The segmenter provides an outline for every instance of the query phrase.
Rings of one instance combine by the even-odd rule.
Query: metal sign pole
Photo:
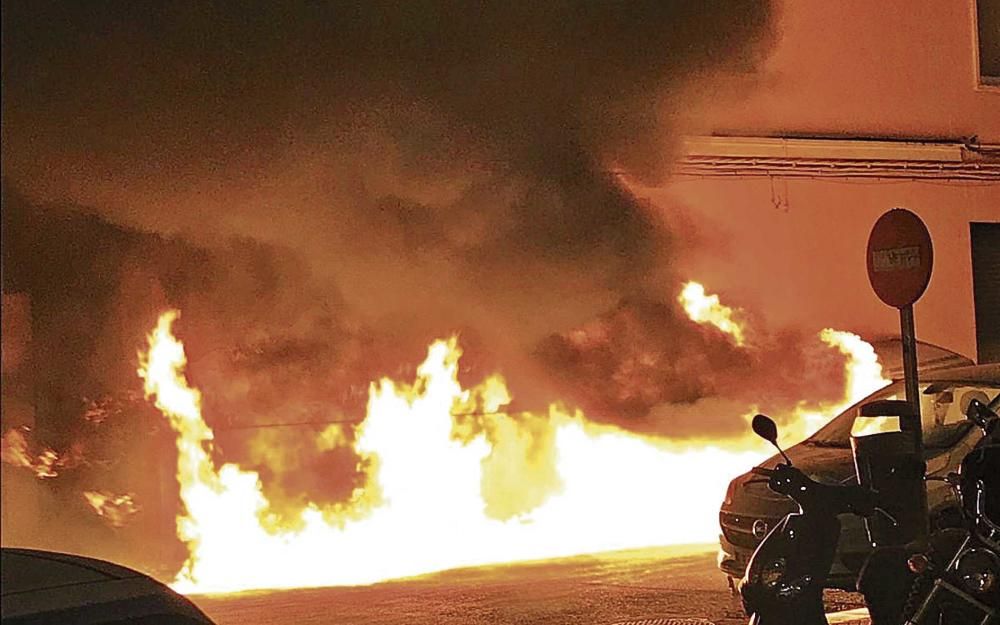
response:
[[[905,419],[900,425],[902,430],[915,432],[918,446],[922,447],[922,426],[920,416],[920,403],[918,379],[915,329],[913,309],[912,305],[899,308],[902,345],[902,351],[906,400],[911,403],[917,415],[917,419]]]
[[[918,378],[915,330],[913,304],[900,308],[900,317],[905,389],[906,399],[912,406],[915,414],[914,418],[900,418],[900,427],[901,431],[909,431],[913,436],[915,455],[923,467],[922,473],[926,471],[922,430],[922,421]],[[926,494],[923,503],[923,512],[921,525],[917,540],[920,545],[924,545],[930,533],[930,519],[927,510]]]

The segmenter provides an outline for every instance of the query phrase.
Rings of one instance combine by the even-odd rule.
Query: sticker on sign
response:
[[[908,247],[873,250],[871,262],[875,272],[895,271],[918,268],[920,265],[920,246],[908,246]]]

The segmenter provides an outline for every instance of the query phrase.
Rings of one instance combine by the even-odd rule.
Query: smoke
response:
[[[112,220],[148,230],[178,232],[202,245],[234,234],[274,242],[296,250],[376,328],[410,335],[472,325],[525,348],[552,331],[582,320],[626,295],[658,287],[671,240],[610,170],[652,180],[666,170],[676,123],[686,107],[694,106],[693,85],[752,68],[766,46],[770,10],[761,2],[676,3],[486,3],[471,9],[466,3],[430,2],[219,6],[205,3],[168,3],[141,8],[114,3],[83,10],[58,4],[10,3],[5,7],[5,158],[10,178],[32,195],[94,207]]]
[[[364,479],[365,463],[340,447],[317,448],[313,440],[325,421],[345,421],[343,436],[349,441],[373,378],[411,375],[429,340],[457,332],[466,350],[461,375],[472,382],[503,370],[515,395],[513,407],[539,408],[555,398],[584,407],[594,419],[681,439],[740,435],[745,427],[736,408],[752,401],[785,407],[804,397],[840,394],[840,355],[809,352],[810,338],[778,333],[746,351],[687,319],[674,301],[682,281],[673,271],[679,231],[663,223],[663,213],[633,196],[624,178],[653,183],[665,174],[677,136],[705,98],[739,100],[769,48],[773,15],[768,2],[476,3],[423,0],[413,2],[251,3],[4,2],[3,11],[4,291],[30,293],[33,313],[31,371],[60,400],[45,414],[69,414],[42,435],[68,444],[77,402],[136,387],[133,357],[160,309],[181,308],[179,330],[189,348],[192,383],[206,390],[206,417],[217,432],[218,453],[261,472],[267,496],[282,510],[305,500],[343,502]],[[479,425],[498,441],[484,476],[496,493],[512,490],[502,466],[513,457],[554,479],[548,429],[524,416],[517,438],[501,438],[499,423]],[[535,504],[499,495],[491,514],[507,517]],[[278,422],[308,425],[281,430],[254,427]]]
[[[634,430],[680,439],[739,437],[746,432],[746,423],[741,417],[753,405],[780,418],[790,416],[801,403],[842,398],[845,386],[845,357],[819,341],[817,337],[795,330],[772,331],[757,326],[748,345],[737,346],[731,337],[708,325],[693,325],[675,299],[672,303],[638,299],[621,302],[616,308],[573,330],[553,335],[539,345],[536,355],[560,381],[566,396],[577,398],[591,420],[608,422]]]
[[[171,306],[181,307],[193,378],[207,388],[205,409],[218,433],[216,450],[224,459],[240,461],[261,471],[277,515],[305,499],[331,505],[344,499],[367,478],[367,464],[348,448],[318,449],[313,439],[330,419],[356,420],[363,411],[369,381],[391,372],[387,359],[379,362],[375,346],[369,353],[365,332],[352,326],[335,292],[316,288],[295,253],[248,239],[233,239],[212,248],[198,248],[183,240],[134,231],[58,206],[34,206],[5,185],[3,196],[3,292],[29,294],[30,323],[16,329],[29,347],[18,361],[9,358],[4,370],[4,462],[58,481],[64,507],[83,513],[80,489],[136,493],[136,504],[147,510],[169,507],[161,518],[171,518],[178,502],[161,494],[163,479],[175,473],[170,461],[174,437],[163,417],[144,399],[136,358],[160,312]],[[271,430],[258,425],[278,423],[307,423],[303,428]],[[25,421],[36,423],[29,441],[16,426]],[[4,330],[4,352],[19,339]],[[85,531],[86,524],[78,524],[64,531]]]

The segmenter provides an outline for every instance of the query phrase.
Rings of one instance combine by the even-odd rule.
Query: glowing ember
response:
[[[141,510],[131,494],[116,494],[105,491],[84,491],[84,497],[93,510],[110,525],[117,528],[125,526],[134,514]]]
[[[466,565],[513,561],[660,544],[711,541],[716,537],[716,512],[729,479],[768,455],[765,449],[737,452],[711,447],[684,450],[609,427],[597,427],[553,407],[546,417],[554,429],[555,476],[543,472],[535,484],[532,471],[515,471],[521,482],[507,485],[515,489],[541,488],[540,504],[504,521],[488,515],[482,490],[501,477],[483,472],[492,456],[523,445],[533,434],[512,416],[498,412],[510,397],[498,376],[467,392],[456,382],[459,351],[454,340],[433,343],[412,387],[385,379],[371,387],[366,418],[356,437],[355,450],[363,457],[376,457],[368,485],[338,509],[324,509],[311,503],[302,510],[295,529],[282,530],[266,524],[268,505],[257,474],[228,463],[217,469],[207,451],[213,436],[200,414],[200,392],[189,387],[183,375],[185,358],[182,344],[170,333],[176,311],[161,316],[139,370],[147,390],[178,434],[178,479],[186,513],[178,519],[178,535],[189,547],[189,557],[173,585],[184,592],[216,592],[249,589],[365,583]],[[453,414],[465,413],[472,404],[492,413],[489,432],[465,433]],[[342,437],[325,433],[321,445],[343,443]]]
[[[736,345],[745,346],[745,330],[742,324],[734,319],[734,310],[720,303],[718,295],[707,295],[704,286],[699,283],[691,281],[686,283],[678,299],[683,306],[690,319],[701,324],[709,323],[732,338]]]

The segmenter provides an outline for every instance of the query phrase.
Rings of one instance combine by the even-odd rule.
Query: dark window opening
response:
[[[1000,223],[970,223],[972,260],[973,290],[978,358],[978,363],[989,363],[1000,362]]]
[[[977,0],[977,34],[980,84],[1000,86],[1000,0]]]

